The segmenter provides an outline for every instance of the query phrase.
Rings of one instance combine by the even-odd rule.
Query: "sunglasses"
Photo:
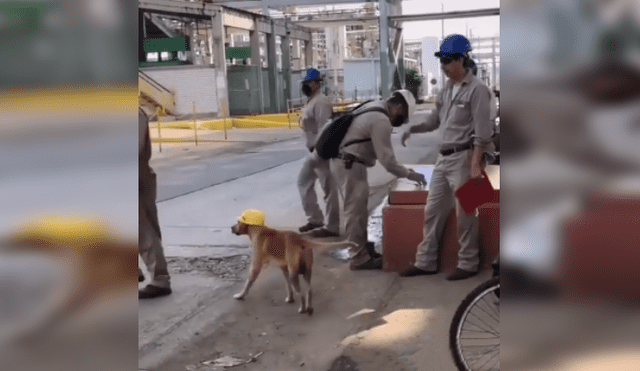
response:
[[[440,59],[440,63],[443,65],[447,65],[454,61],[454,59],[452,58],[445,57],[441,57]]]

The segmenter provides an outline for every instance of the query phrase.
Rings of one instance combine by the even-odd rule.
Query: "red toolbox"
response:
[[[414,263],[417,246],[422,240],[423,235],[424,209],[428,193],[426,189],[418,189],[415,184],[405,179],[400,179],[395,187],[390,191],[387,205],[383,210],[383,269],[388,272],[401,270]],[[499,252],[499,166],[487,166],[486,172],[494,189],[494,196],[492,202],[479,206],[480,259],[481,269],[488,268]],[[455,210],[452,209],[444,227],[444,232],[439,245],[439,268],[442,272],[456,269],[459,244],[457,240]],[[430,180],[433,165],[410,166]]]

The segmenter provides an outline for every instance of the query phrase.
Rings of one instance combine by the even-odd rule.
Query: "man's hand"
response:
[[[405,147],[406,147],[405,141],[411,136],[411,132],[408,130],[402,134],[401,140],[401,144]]]
[[[427,182],[423,174],[415,172],[416,171],[410,170],[410,172],[408,176],[406,177],[410,180],[419,183],[419,185],[424,186],[428,185],[427,184]]]
[[[471,165],[470,174],[470,178],[473,179],[481,178],[483,170],[481,165],[478,163],[473,162]]]

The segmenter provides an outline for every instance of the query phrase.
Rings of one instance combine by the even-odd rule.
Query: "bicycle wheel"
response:
[[[500,277],[495,277],[479,286],[466,296],[457,309],[452,321],[449,334],[450,346],[455,364],[460,371],[499,371],[500,367],[499,293],[500,285]]]

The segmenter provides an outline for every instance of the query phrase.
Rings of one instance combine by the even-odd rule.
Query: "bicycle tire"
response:
[[[459,340],[460,334],[462,327],[463,321],[471,308],[483,297],[488,293],[494,291],[499,300],[500,279],[499,276],[498,277],[494,277],[478,286],[465,297],[457,309],[452,320],[449,333],[449,345],[456,367],[461,371],[475,371],[474,369],[469,367],[462,353]]]

